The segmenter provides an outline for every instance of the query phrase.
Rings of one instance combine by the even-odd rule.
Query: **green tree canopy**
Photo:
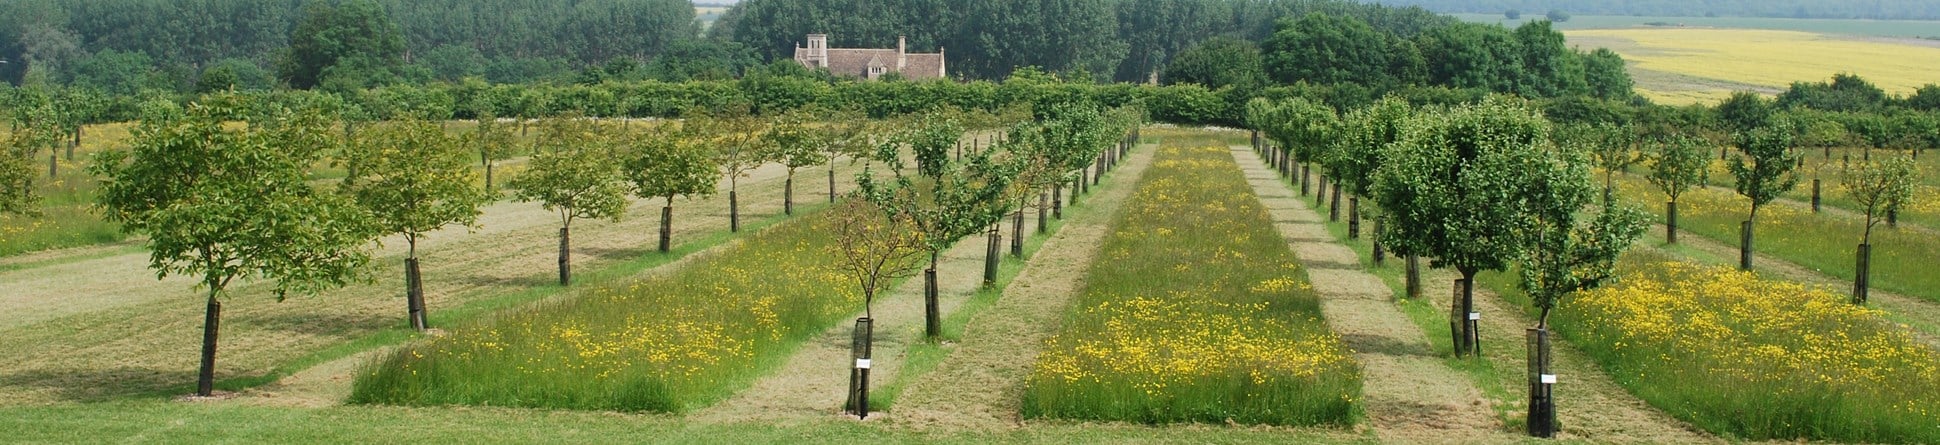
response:
[[[322,83],[328,70],[348,60],[354,60],[355,64],[341,69],[345,71],[342,75],[374,76],[376,71],[387,71],[402,65],[405,45],[402,33],[380,5],[371,0],[350,0],[335,6],[325,0],[310,0],[303,8],[302,17],[290,31],[288,47],[277,62],[278,75],[292,87],[303,89],[314,88]]]

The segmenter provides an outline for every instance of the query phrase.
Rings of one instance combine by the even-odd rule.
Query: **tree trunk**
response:
[[[1079,199],[1083,189],[1084,180],[1082,177],[1084,173],[1081,169],[1081,176],[1077,182],[1078,183],[1073,184],[1073,192],[1070,197],[1070,205],[1076,207],[1079,203]]]
[[[48,165],[49,177],[51,179],[57,177],[58,171],[58,155],[50,153]]]
[[[1753,223],[1750,219],[1741,223],[1741,243],[1740,268],[1744,271],[1751,271],[1753,266]]]
[[[835,202],[836,196],[836,184],[834,168],[831,160],[831,165],[827,175],[828,189],[828,202],[832,204]]]
[[[730,190],[729,196],[730,204],[730,224],[731,232],[739,232],[738,207],[738,198],[736,190]]]
[[[939,253],[933,250],[930,261],[930,267],[924,271],[925,285],[925,335],[927,339],[934,340],[940,337],[940,319],[938,299],[937,265]]]
[[[1406,255],[1405,264],[1405,293],[1408,299],[1420,299],[1422,292],[1420,266],[1419,255]]]
[[[995,284],[997,276],[999,262],[1001,257],[999,253],[1001,241],[1001,233],[998,224],[993,224],[988,230],[988,241],[986,251],[986,258],[982,285],[987,287]]]
[[[419,259],[414,256],[405,260],[406,272],[408,318],[413,329],[422,332],[428,329],[428,319],[422,285],[421,272]]]
[[[861,419],[865,419],[869,411],[868,395],[870,364],[872,356],[873,332],[872,319],[866,316],[857,319],[853,333],[852,354],[853,364],[851,370],[849,394],[847,408]]]
[[[784,214],[792,217],[792,205],[793,179],[791,174],[785,179],[784,200]]]
[[[671,244],[671,232],[672,206],[663,206],[659,228],[658,251],[662,253],[670,252]]]
[[[1853,292],[1853,304],[1862,306],[1868,303],[1869,291],[1870,245],[1866,243],[1858,244],[1856,255],[1856,270]]]
[[[1047,193],[1040,191],[1039,204],[1037,208],[1037,224],[1036,229],[1039,234],[1047,233],[1047,216],[1049,196]]]
[[[1888,227],[1897,227],[1897,209],[1888,209],[1886,212],[1886,220]]]
[[[1667,244],[1677,244],[1677,204],[1675,200],[1667,201],[1666,208],[1666,239]]]
[[[1466,315],[1463,320],[1463,340],[1457,344],[1462,348],[1457,352],[1458,357],[1465,351],[1479,358],[1482,352],[1479,335],[1479,314],[1475,309],[1473,301],[1474,277],[1478,271],[1472,270],[1461,270],[1464,278],[1459,284],[1459,288],[1461,295],[1461,312]]]
[[[205,310],[205,320],[201,359],[198,375],[196,396],[207,397],[212,396],[221,305],[216,296],[219,290],[211,288]]]
[[[1340,222],[1340,211],[1341,193],[1340,188],[1337,184],[1331,189],[1329,209],[1329,222]],[[1324,176],[1322,181],[1325,182]]]
[[[1014,214],[1012,223],[1013,233],[1010,246],[1012,257],[1023,257],[1023,228],[1025,221],[1023,209],[1020,207]]]
[[[1310,168],[1304,164],[1300,166],[1300,179],[1301,183],[1300,188],[1302,196],[1306,196],[1310,194],[1310,190],[1309,186],[1310,180]]]
[[[1360,239],[1360,226],[1361,220],[1358,205],[1359,197],[1349,197],[1349,206],[1348,219],[1349,217],[1348,231],[1349,239]]]
[[[1815,178],[1813,180],[1811,201],[1811,205],[1813,213],[1819,213],[1821,210],[1821,179]]]
[[[1325,200],[1328,194],[1328,187],[1329,183],[1326,174],[1319,174],[1316,183],[1315,203],[1314,204],[1317,209],[1321,206],[1325,204]]]
[[[1528,346],[1528,386],[1530,398],[1527,415],[1527,432],[1531,437],[1546,438],[1554,437],[1557,431],[1556,410],[1553,389],[1556,379],[1551,370],[1551,347],[1548,328],[1539,326],[1527,330]]]
[[[1373,221],[1373,226],[1372,235],[1374,239],[1372,243],[1372,259],[1375,266],[1383,266],[1385,258],[1385,250],[1381,238],[1382,220],[1376,217]]]
[[[570,286],[570,233],[569,228],[563,227],[560,230],[560,240],[558,258],[559,284],[562,286]]]
[[[1062,196],[1062,182],[1054,185],[1052,191],[1051,205],[1053,217],[1059,220],[1062,220],[1062,210],[1064,200]]]
[[[485,166],[485,188],[488,193],[494,191],[493,172],[493,164],[487,163]]]

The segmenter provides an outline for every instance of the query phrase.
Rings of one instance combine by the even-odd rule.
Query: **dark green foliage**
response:
[[[289,46],[277,61],[278,75],[292,87],[306,89],[322,85],[327,75],[354,77],[367,84],[369,78],[383,76],[378,72],[394,69],[401,65],[405,46],[401,31],[373,0],[355,0],[334,6],[321,0],[313,0],[304,6],[301,17],[289,34]]]
[[[1274,80],[1284,83],[1307,82],[1328,84],[1350,82],[1372,85],[1393,85],[1419,82],[1425,62],[1409,43],[1388,33],[1375,30],[1364,21],[1351,17],[1333,16],[1314,13],[1295,21],[1284,21],[1276,32],[1263,43],[1266,70]]]
[[[1262,57],[1259,49],[1250,42],[1227,37],[1218,37],[1206,41],[1178,55],[1166,67],[1160,78],[1162,84],[1169,85],[1184,83],[1194,83],[1214,89],[1230,86],[1245,89],[1255,88],[1265,80]]]
[[[1886,105],[1888,99],[1885,91],[1856,75],[1847,73],[1840,73],[1833,76],[1830,82],[1794,82],[1787,91],[1778,96],[1776,106],[1783,108],[1802,107],[1828,111],[1855,112],[1876,110]]]

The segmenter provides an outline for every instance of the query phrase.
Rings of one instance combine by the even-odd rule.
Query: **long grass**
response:
[[[481,405],[624,411],[681,412],[716,401],[751,382],[763,369],[772,368],[809,336],[821,332],[861,306],[861,297],[852,280],[833,258],[839,255],[827,234],[832,230],[829,215],[824,211],[767,229],[670,274],[599,289],[579,298],[528,308],[457,329],[453,333],[403,348],[360,371],[350,402],[413,405]]]
[[[1888,321],[1877,311],[1849,305],[1842,296],[1790,283],[1766,280],[1730,268],[1699,266],[1645,253],[1631,253],[1620,265],[1621,280],[1612,286],[1579,294],[1554,314],[1556,329],[1599,363],[1622,386],[1671,415],[1718,434],[1753,440],[1828,440],[1853,442],[1940,443],[1940,353],[1914,338],[1908,329]]]
[[[1856,252],[1864,224],[1858,217],[1810,213],[1809,208],[1786,204],[1762,206],[1754,226],[1754,251],[1786,260],[1846,280],[1852,280],[1856,274]],[[1874,287],[1940,303],[1940,274],[1931,273],[1931,262],[1940,256],[1940,240],[1920,231],[1882,227],[1873,229],[1871,282]],[[1739,227],[1749,211],[1749,201],[1731,192],[1713,188],[1689,192],[1679,200],[1679,230],[1699,235],[1735,247],[1740,245]],[[1617,193],[1623,200],[1641,205],[1661,218],[1664,211],[1662,193],[1637,178],[1618,177]]]
[[[1190,148],[1164,147],[1119,216],[1087,275],[1086,286],[1060,334],[1051,338],[1026,384],[1024,416],[1145,422],[1228,422],[1283,425],[1350,425],[1360,417],[1361,380],[1359,366],[1322,319],[1316,294],[1225,146]]]

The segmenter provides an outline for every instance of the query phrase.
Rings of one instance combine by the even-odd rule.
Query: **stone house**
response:
[[[796,47],[794,59],[809,69],[826,68],[835,75],[875,80],[888,73],[900,73],[904,79],[922,80],[948,78],[943,49],[939,48],[937,53],[908,53],[906,37],[899,37],[895,49],[833,48],[829,48],[827,34],[809,34],[806,47]]]

